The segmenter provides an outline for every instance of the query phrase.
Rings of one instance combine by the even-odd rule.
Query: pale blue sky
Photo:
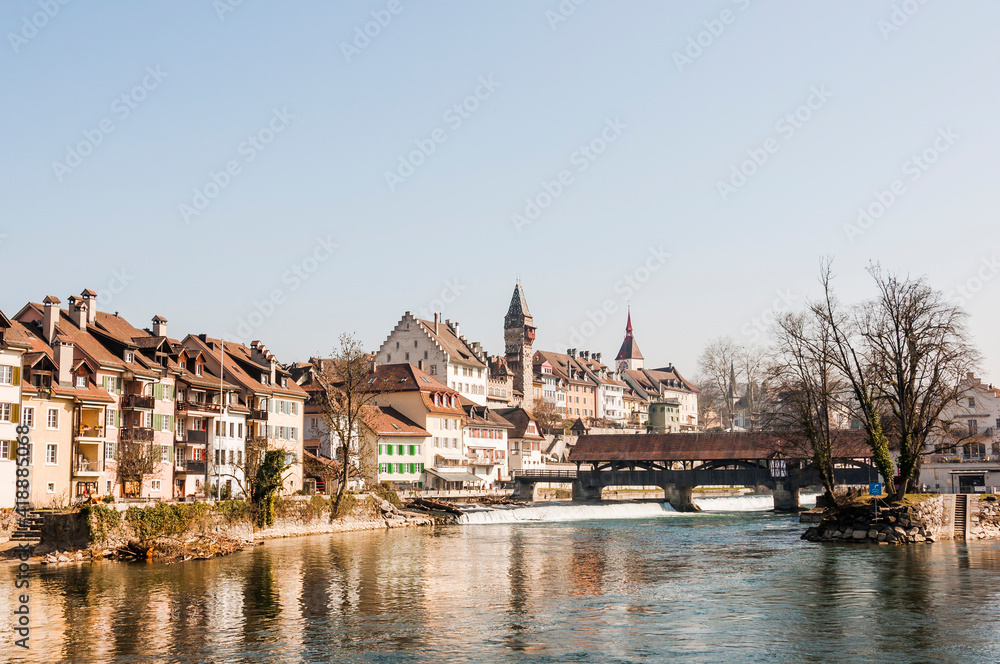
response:
[[[559,2],[275,2],[244,0],[230,12],[219,12],[229,0],[158,3],[55,2],[10,0],[0,10],[4,204],[0,224],[0,258],[5,266],[0,308],[9,313],[50,293],[64,299],[89,287],[102,292],[102,306],[143,326],[155,313],[169,318],[171,335],[204,332],[263,339],[283,362],[328,352],[340,331],[354,332],[374,351],[405,310],[430,313],[443,290],[458,291],[442,312],[493,353],[502,353],[502,321],[516,277],[521,277],[538,330],[538,347],[555,350],[572,345],[613,356],[620,344],[628,296],[639,345],[652,366],[672,362],[690,376],[706,339],[725,334],[754,341],[754,322],[779,299],[800,303],[814,288],[819,257],[835,255],[839,289],[846,300],[870,295],[867,262],[923,276],[947,293],[973,279],[966,306],[991,379],[1000,375],[997,197],[1000,40],[996,40],[1000,4],[984,1],[714,2],[584,2],[558,23]],[[897,193],[883,215],[858,235],[844,230],[897,179]],[[386,183],[417,142],[435,148],[407,177]],[[751,150],[768,158],[744,183],[729,180]],[[388,23],[352,54],[343,51],[375,17]],[[518,229],[511,216],[525,213],[528,198],[548,207]],[[269,317],[251,315],[272,293],[278,302]],[[926,151],[936,161],[922,169],[908,161]],[[679,63],[691,40],[706,45]],[[797,128],[781,120],[798,111]],[[317,240],[338,244],[331,256]],[[600,154],[578,152],[592,141]],[[66,156],[82,142],[84,157]],[[316,270],[303,282],[294,270]],[[464,101],[471,111],[448,111]],[[213,200],[197,201],[196,188]]]

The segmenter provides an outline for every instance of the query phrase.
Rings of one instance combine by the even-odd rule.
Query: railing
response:
[[[124,396],[122,407],[128,409],[144,409],[149,410],[153,408],[154,400],[152,396],[130,394]]]
[[[576,479],[578,475],[576,470],[546,470],[542,469],[536,470],[523,470],[515,470],[511,471],[511,476],[513,480],[519,477],[526,478],[555,478]]]
[[[78,437],[99,438],[103,438],[105,434],[105,428],[101,426],[93,426],[83,425],[78,427],[76,435]]]
[[[504,460],[490,457],[478,456],[470,459],[470,465],[480,466],[495,465],[501,465]]]
[[[176,440],[179,442],[186,442],[199,444],[203,444],[207,443],[208,435],[208,431],[196,430],[187,430],[180,433],[176,434]]]
[[[178,463],[175,468],[179,472],[194,474],[205,474],[207,465],[206,460],[183,460]]]
[[[251,409],[248,419],[253,420],[262,421],[266,421],[268,418],[268,411],[261,409]]]
[[[102,472],[101,461],[89,461],[77,461],[75,465],[75,474],[88,473],[98,473]]]
[[[176,405],[177,412],[192,411],[219,413],[221,409],[218,404],[208,402],[188,401],[178,401]]]
[[[131,427],[129,428],[121,429],[121,442],[153,442],[153,431],[151,428]]]

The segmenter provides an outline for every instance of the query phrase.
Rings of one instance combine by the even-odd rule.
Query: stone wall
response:
[[[967,539],[983,539],[1000,538],[1000,501],[994,496],[969,496],[969,507],[970,521],[967,535]],[[986,499],[991,497],[993,500]]]
[[[927,542],[954,538],[953,514],[954,496],[937,496],[915,504],[880,509],[877,520],[871,505],[852,506],[839,509],[836,514],[829,514],[816,526],[810,528],[802,535],[803,539],[816,542],[840,542],[878,544],[899,544]]]

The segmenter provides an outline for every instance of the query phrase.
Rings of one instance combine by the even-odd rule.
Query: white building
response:
[[[0,508],[13,508],[16,501],[16,490],[17,426],[20,420],[22,356],[27,346],[19,336],[10,332],[11,323],[0,311]]]
[[[376,353],[376,364],[411,364],[435,378],[476,404],[487,406],[489,373],[488,360],[480,344],[468,341],[461,333],[459,323],[448,320],[441,321],[436,313],[433,321],[419,319],[406,312]]]

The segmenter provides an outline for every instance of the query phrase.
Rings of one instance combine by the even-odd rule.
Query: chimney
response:
[[[53,344],[56,326],[58,322],[60,314],[60,310],[59,306],[61,302],[57,297],[49,295],[43,299],[44,309],[43,327],[46,343]]]
[[[569,348],[571,349],[567,349],[567,355],[572,358],[576,358],[576,349],[574,348]]]
[[[167,319],[157,315],[152,318],[152,335],[159,337],[163,337],[167,336]]]
[[[74,350],[75,346],[72,342],[60,340],[57,344],[55,350],[55,357],[58,368],[58,383],[61,385],[70,385],[72,382],[72,367],[74,356]]]
[[[601,353],[594,353],[593,356],[594,361],[600,363],[601,361]]]
[[[87,322],[90,324],[96,324],[97,304],[96,297],[97,299],[97,293],[90,289],[86,289],[80,294],[87,306]]]
[[[588,360],[590,355],[590,351],[582,350],[581,349],[580,354],[581,359]]]
[[[434,314],[433,331],[435,335],[439,334],[439,327],[440,313],[436,312]]]
[[[88,310],[87,303],[83,299],[72,296],[68,300],[70,318],[76,323],[80,330],[86,331],[88,320]]]

